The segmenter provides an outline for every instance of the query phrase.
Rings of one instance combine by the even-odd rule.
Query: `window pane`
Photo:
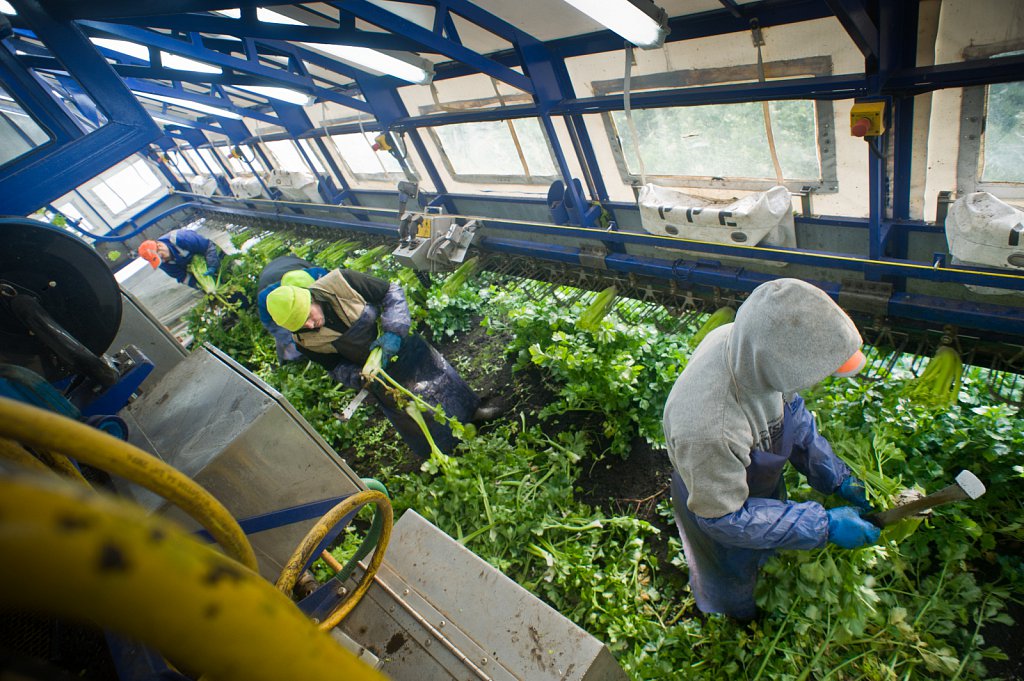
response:
[[[51,138],[23,109],[8,93],[4,88],[0,85],[0,165],[5,164],[19,157],[48,142]]]
[[[714,177],[772,178],[776,176],[768,144],[761,103],[748,103],[637,110],[632,113],[646,172],[652,175]],[[769,103],[777,154],[785,178],[793,180],[820,180],[821,173],[818,155],[814,104],[808,101],[781,101]],[[613,112],[612,117],[621,141],[630,174],[638,175],[640,171],[632,138],[623,112]]]
[[[506,121],[457,124],[437,127],[433,129],[456,175],[492,175],[517,177],[530,176],[550,176],[555,174],[554,163],[545,137],[537,119],[518,119],[513,123],[526,163],[525,169]]]
[[[118,172],[105,181],[106,185],[118,195],[127,207],[134,206],[159,188],[161,184],[144,161],[138,160],[130,166]]]
[[[109,186],[102,182],[92,188],[93,193],[101,200],[112,214],[118,214],[126,210],[127,206]]]
[[[401,168],[396,159],[388,152],[372,150],[374,134],[370,133],[353,133],[349,134],[330,136],[337,148],[343,159],[353,173],[362,174],[401,173]]]
[[[1024,81],[989,85],[982,153],[984,160],[981,180],[988,182],[1024,182]]]
[[[279,140],[265,142],[266,145],[278,162],[278,168],[283,170],[301,172],[310,172],[310,167],[302,157],[295,145],[295,143],[289,140]],[[322,167],[317,170],[323,171]]]
[[[183,176],[189,176],[193,174],[193,171],[185,160],[183,155],[179,152],[174,150],[166,151],[167,157],[176,170]]]
[[[67,217],[77,222],[80,228],[90,231],[95,231],[92,225],[71,202],[60,205],[56,208]]]
[[[317,172],[325,173],[326,171],[314,146],[308,139],[298,140],[299,145],[303,148]]]
[[[199,155],[205,160],[209,167],[210,171],[216,174],[222,174],[222,167],[215,157],[210,149],[206,148],[202,148],[198,150]]]

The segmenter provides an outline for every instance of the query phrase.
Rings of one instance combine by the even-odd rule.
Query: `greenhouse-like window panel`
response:
[[[549,145],[537,119],[517,119],[512,121],[500,121],[458,124],[436,127],[431,130],[443,152],[445,161],[453,175],[461,179],[475,176],[484,177],[519,178],[524,179],[553,176],[556,171]]]
[[[1014,82],[989,85],[983,144],[983,161],[982,182],[1024,183],[1024,82]]]
[[[638,110],[631,112],[645,171],[649,175],[680,177],[734,177],[772,179],[776,177],[762,103],[747,103]],[[817,144],[817,129],[814,103],[809,101],[776,101],[770,103],[769,108],[774,145],[784,178],[790,180],[821,181],[822,175]],[[637,148],[624,113],[615,111],[612,115],[617,135],[624,151],[628,175],[637,177],[642,173],[636,152]]]

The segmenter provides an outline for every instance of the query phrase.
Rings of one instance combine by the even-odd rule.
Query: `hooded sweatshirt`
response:
[[[665,406],[663,425],[672,464],[689,492],[687,508],[699,517],[716,518],[738,511],[749,497],[746,473],[754,449],[777,453],[783,422],[783,404],[835,372],[862,344],[861,336],[848,315],[819,288],[797,279],[778,279],[759,286],[738,309],[735,321],[710,333],[697,349],[671,391]]]

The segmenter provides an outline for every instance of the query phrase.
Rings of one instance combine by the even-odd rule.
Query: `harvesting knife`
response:
[[[339,420],[344,421],[348,421],[352,416],[356,410],[362,403],[369,394],[367,389],[363,387],[345,408],[339,417]]]
[[[967,470],[963,470],[955,477],[955,483],[941,490],[921,498],[885,511],[864,516],[864,519],[881,528],[895,523],[905,518],[912,516],[939,505],[959,501],[977,499],[986,492],[985,486],[974,474]]]

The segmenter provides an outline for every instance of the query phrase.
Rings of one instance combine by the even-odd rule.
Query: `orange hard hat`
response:
[[[139,245],[138,250],[138,255],[150,263],[153,268],[157,268],[161,263],[161,259],[157,247],[157,242],[153,240],[146,240]]]

